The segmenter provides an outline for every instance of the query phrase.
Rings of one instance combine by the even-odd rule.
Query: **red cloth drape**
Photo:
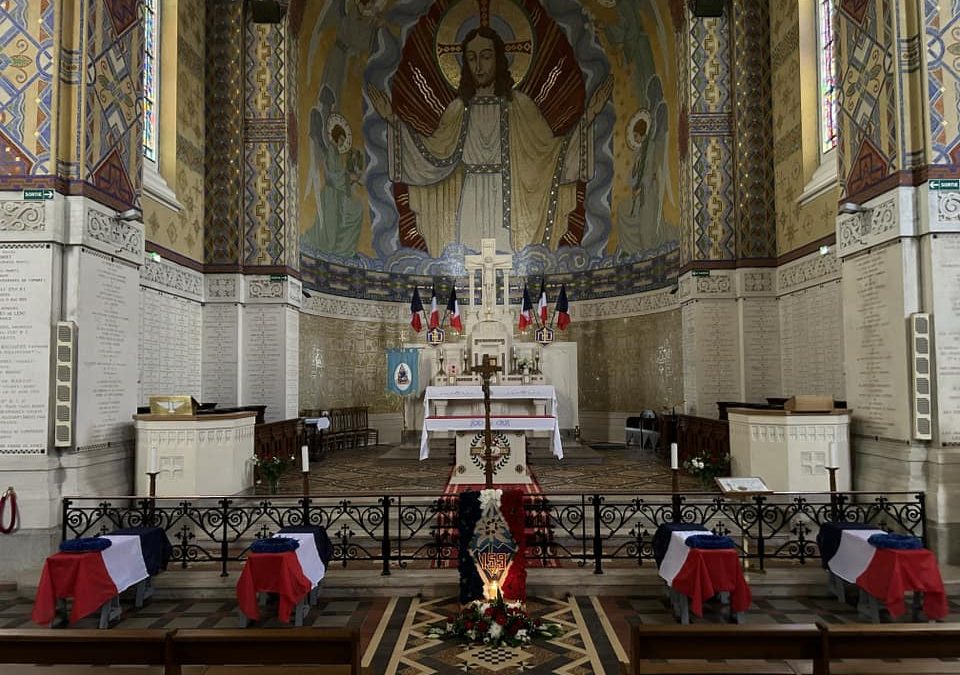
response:
[[[734,612],[741,612],[749,608],[752,598],[750,589],[743,575],[736,549],[699,549],[691,547],[683,566],[673,580],[672,587],[690,598],[690,609],[697,616],[702,616],[702,603],[723,590],[731,593],[731,607]]]
[[[284,622],[289,622],[292,610],[296,605],[311,589],[311,584],[303,572],[295,551],[287,551],[278,553],[260,553],[250,552],[236,587],[239,608],[250,620],[257,620],[259,616],[256,592],[276,592],[279,596],[278,618]]]
[[[55,617],[57,599],[72,597],[74,602],[68,621],[72,623],[94,612],[118,593],[116,586],[110,577],[99,551],[80,553],[58,553],[47,558],[43,568],[35,599],[32,618],[35,623],[48,626]]]
[[[896,618],[905,612],[904,594],[909,591],[922,591],[924,595],[924,611],[929,619],[944,619],[948,612],[947,600],[942,580],[934,554],[929,549],[905,550],[878,548],[869,566],[857,579],[857,584],[869,593],[883,602],[892,617]]]
[[[526,601],[526,556],[525,533],[525,512],[523,506],[524,492],[519,489],[503,490],[501,498],[501,511],[517,546],[517,551],[508,574],[501,587],[502,594],[506,600]]]

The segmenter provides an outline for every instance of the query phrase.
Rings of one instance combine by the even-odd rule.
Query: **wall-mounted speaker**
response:
[[[278,0],[250,0],[250,8],[252,21],[255,23],[268,24],[278,24],[283,20],[284,14],[284,9]]]
[[[723,16],[724,7],[726,0],[691,0],[690,6],[693,16],[698,17],[710,17],[714,18]]]
[[[930,315],[926,313],[915,313],[909,317],[911,346],[912,396],[913,438],[919,440],[932,440],[931,346],[931,336]]]
[[[69,321],[55,323],[55,361],[54,430],[54,447],[61,448],[70,447],[74,444],[75,378],[76,348],[76,323]]]

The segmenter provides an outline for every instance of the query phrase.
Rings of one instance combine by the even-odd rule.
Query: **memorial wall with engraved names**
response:
[[[780,396],[782,391],[780,366],[781,360],[779,345],[781,332],[777,300],[772,297],[750,297],[737,299],[741,329],[741,352],[743,356],[743,400],[751,402],[764,402],[767,397]]]
[[[201,303],[150,288],[140,287],[140,369],[139,398],[140,405],[148,405],[150,395],[190,395],[200,400],[202,396],[201,385],[203,316]]]
[[[847,370],[848,405],[854,410],[852,431],[857,434],[895,440],[909,440],[911,436],[911,399],[907,326],[907,317],[918,310],[918,292],[916,288],[906,287],[905,279],[916,279],[918,258],[916,240],[902,239],[843,259],[842,296],[844,311],[845,359]]]
[[[83,247],[79,251],[77,323],[76,442],[78,449],[83,450],[132,440],[132,415],[136,412],[138,388],[138,345],[140,341],[140,321],[139,271],[136,267]]]
[[[51,288],[54,280],[53,273],[54,250],[51,244],[0,244],[0,454],[42,454],[47,451],[49,435],[49,393],[52,328]]]
[[[281,304],[246,305],[243,316],[243,331],[241,359],[242,367],[242,402],[246,405],[266,405],[265,417],[268,422],[292,418],[298,416],[298,406],[290,404],[297,399],[289,394],[288,387],[292,386],[296,390],[297,380],[290,381],[287,363],[291,350],[287,343],[288,338],[297,345],[299,325],[296,310]]]
[[[688,302],[682,306],[684,363],[684,396],[687,414],[716,418],[718,413],[717,401],[740,401],[743,395],[740,389],[740,364],[739,327],[736,306],[732,301],[707,299]]]
[[[836,279],[781,296],[778,301],[781,326],[780,342],[782,371],[782,396],[809,394],[831,395],[837,400],[846,400],[843,355],[843,323],[841,299],[841,282]]]
[[[932,306],[937,390],[936,398],[939,439],[942,444],[960,444],[960,234],[937,234],[929,240],[933,285],[931,296]]]
[[[238,388],[239,328],[242,309],[238,303],[209,303],[203,306],[202,339],[202,357],[203,361],[202,384],[202,396],[204,402],[216,402],[221,408],[238,405]]]

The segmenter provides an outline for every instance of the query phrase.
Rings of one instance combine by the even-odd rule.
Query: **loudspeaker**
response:
[[[75,344],[76,340],[76,325],[72,321],[56,322],[55,331],[55,389],[54,404],[55,410],[54,433],[54,446],[58,448],[72,447],[73,443],[74,419],[74,381],[76,354]]]
[[[284,15],[284,9],[280,4],[278,0],[250,0],[251,18],[254,23],[269,24],[276,24],[281,23]]]
[[[909,317],[911,346],[912,396],[913,438],[919,440],[932,440],[932,420],[930,315],[925,313],[915,313]]]
[[[691,0],[690,6],[692,14],[696,17],[719,17],[723,16],[723,11],[726,0]]]

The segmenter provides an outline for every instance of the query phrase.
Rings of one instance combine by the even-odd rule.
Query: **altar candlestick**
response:
[[[839,467],[838,455],[837,450],[837,446],[836,442],[831,441],[829,444],[829,466],[835,468]]]
[[[155,474],[159,473],[159,464],[158,451],[156,446],[151,446],[149,451],[148,460],[148,469],[147,473]]]
[[[306,473],[309,472],[309,450],[307,445],[303,445],[301,449],[302,472]]]
[[[671,469],[675,470],[679,470],[678,451],[678,445],[676,442],[672,442],[670,447],[671,457]]]

